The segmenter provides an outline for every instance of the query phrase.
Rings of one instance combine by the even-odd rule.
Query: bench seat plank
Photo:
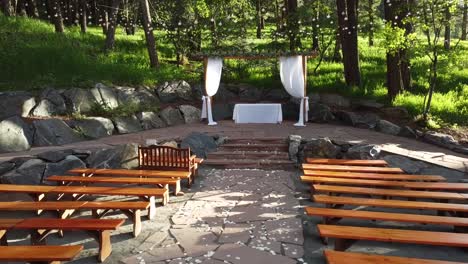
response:
[[[463,195],[458,193],[444,192],[423,191],[401,190],[396,190],[376,188],[352,187],[345,186],[323,185],[313,185],[313,190],[317,192],[342,193],[351,194],[372,195],[390,197],[404,197],[426,199],[456,200],[467,200],[468,197],[464,197]]]
[[[422,210],[436,210],[445,211],[464,212],[468,212],[468,204],[444,203],[431,202],[413,201],[392,200],[376,199],[363,198],[347,197],[342,197],[322,195],[313,195],[314,202],[318,203],[322,203],[330,205],[341,205],[372,206],[378,207],[393,208],[409,209]]]
[[[379,167],[361,166],[357,166],[335,165],[329,165],[313,164],[309,164],[305,163],[301,165],[304,170],[311,170],[334,171],[341,171],[354,172],[377,173],[404,173],[404,171],[399,168]]]
[[[97,176],[101,175],[110,176],[138,177],[144,177],[165,178],[172,178],[189,179],[192,172],[186,171],[175,171],[153,170],[138,170],[116,169],[73,169],[68,171],[69,173],[80,174],[84,176],[96,175]]]
[[[305,176],[301,176],[301,181],[311,183],[332,184],[345,185],[368,186],[391,187],[396,187],[410,189],[436,190],[457,191],[468,191],[468,183],[452,183],[442,182],[436,183],[430,182],[417,182],[395,181],[375,180],[353,179],[331,178],[325,177]]]
[[[434,181],[438,182],[447,180],[444,177],[436,175],[421,175],[399,174],[393,174],[371,173],[367,173],[345,172],[332,171],[310,170],[304,170],[304,174],[307,176],[328,177],[333,178],[342,178],[365,179],[383,180],[408,181]]]
[[[397,222],[409,222],[414,223],[435,224],[439,225],[462,226],[468,226],[468,218],[458,217],[436,216],[429,215],[411,214],[380,212],[369,211],[353,210],[336,209],[328,208],[306,207],[305,210],[308,215],[335,218],[350,218],[370,220],[392,221]]]
[[[348,264],[352,263],[367,264],[377,264],[375,263],[384,264],[464,264],[461,262],[455,262],[438,260],[424,259],[411,258],[390,256],[376,255],[360,253],[343,252],[330,250],[325,250],[324,253],[327,260],[328,264]]]
[[[313,164],[334,165],[339,165],[360,166],[375,166],[384,167],[388,166],[388,163],[384,160],[364,160],[342,159],[335,159],[313,158],[307,158],[306,161],[309,164]]]
[[[468,234],[453,233],[447,232],[418,231],[412,230],[391,229],[383,228],[373,228],[349,226],[325,225],[319,224],[317,226],[320,236],[342,239],[379,241],[384,242],[392,242],[430,245],[456,247],[468,247]]]
[[[0,246],[0,261],[16,261],[39,262],[66,261],[70,261],[80,253],[84,246],[78,245],[74,245],[72,246]]]
[[[8,229],[14,226],[24,220],[20,219],[0,219],[0,229],[3,230]]]
[[[50,176],[45,180],[49,181],[67,183],[77,182],[80,183],[101,183],[124,184],[133,184],[156,185],[168,185],[173,186],[175,196],[178,195],[180,191],[180,179],[164,178],[137,178],[115,177],[94,177],[72,176],[63,176],[53,175],[55,176]]]
[[[125,221],[124,219],[67,219],[45,218],[31,218],[27,219],[23,219],[13,227],[16,229],[54,229],[59,228],[62,230],[115,230],[121,226]],[[17,218],[12,220],[18,220]]]

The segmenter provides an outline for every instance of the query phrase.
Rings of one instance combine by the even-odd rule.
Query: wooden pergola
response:
[[[313,58],[317,57],[318,53],[317,51],[308,51],[310,52],[287,53],[279,53],[272,55],[268,54],[248,55],[244,54],[238,55],[227,55],[205,54],[197,55],[194,57],[204,61],[204,80],[205,84],[204,95],[207,96],[206,86],[207,78],[207,70],[208,58],[213,57],[231,60],[257,60],[276,59],[280,57],[295,56],[302,56],[302,62],[304,82],[304,95],[307,95],[307,64],[308,58]],[[210,101],[212,102],[212,97],[210,97]],[[306,107],[304,104],[304,108]]]

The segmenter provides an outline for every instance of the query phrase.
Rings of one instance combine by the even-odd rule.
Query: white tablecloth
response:
[[[233,116],[233,120],[237,123],[281,123],[283,119],[282,115],[282,111],[281,104],[236,104],[234,108]]]

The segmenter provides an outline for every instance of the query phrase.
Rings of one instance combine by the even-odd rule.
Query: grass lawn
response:
[[[179,67],[175,64],[175,53],[173,47],[164,36],[163,32],[156,32],[161,67],[156,70],[148,68],[148,60],[143,32],[139,30],[135,36],[127,36],[120,27],[117,32],[115,50],[109,53],[103,52],[104,38],[100,28],[90,27],[88,34],[81,34],[78,28],[67,28],[65,34],[54,34],[53,26],[48,23],[26,18],[7,18],[0,14],[0,90],[14,90],[18,89],[33,90],[48,86],[65,87],[91,87],[95,82],[111,83],[121,85],[144,85],[153,86],[168,80],[183,79],[192,82],[202,82],[203,68],[200,62],[195,62]],[[369,98],[391,105],[406,107],[415,116],[420,114],[428,85],[427,78],[429,58],[416,58],[412,60],[413,90],[397,96],[393,102],[389,102],[386,96],[385,78],[386,72],[384,43],[378,37],[375,47],[368,47],[365,39],[360,40],[360,59],[363,84],[358,89],[345,86],[342,63],[324,61],[316,74],[312,74],[318,60],[310,60],[308,65],[309,71],[308,92],[337,93],[350,97]],[[432,117],[440,124],[449,124],[453,126],[468,126],[468,41],[459,43],[459,49],[453,57],[442,59],[437,87],[432,106]],[[277,60],[251,61],[228,60],[223,75],[223,82],[244,82],[266,88],[281,88]],[[256,40],[254,31],[249,32],[250,37],[243,43],[259,47],[268,46],[268,40]]]

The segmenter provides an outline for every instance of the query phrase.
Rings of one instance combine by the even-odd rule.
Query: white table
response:
[[[233,120],[237,123],[281,123],[283,119],[282,115],[282,111],[281,104],[236,104],[234,108],[233,115]]]

